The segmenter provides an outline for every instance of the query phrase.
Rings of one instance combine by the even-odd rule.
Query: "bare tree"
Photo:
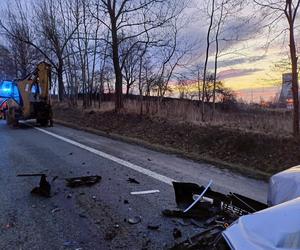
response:
[[[7,14],[7,19],[12,29],[12,32],[21,39],[17,39],[9,34],[10,33],[5,32],[5,36],[8,45],[8,49],[10,50],[14,60],[15,77],[19,78],[23,78],[29,74],[34,67],[35,62],[40,59],[36,49],[32,47],[28,44],[21,40],[28,40],[31,35],[32,35],[29,22],[28,23],[26,12],[23,12],[20,2],[16,2],[16,8],[14,9],[15,13],[13,13],[9,8],[6,14]],[[21,19],[22,21],[21,23],[17,23],[17,19]]]
[[[115,74],[115,108],[117,112],[123,107],[122,92],[122,77],[123,79],[122,71],[124,64],[124,62],[134,46],[138,43],[143,42],[143,35],[147,32],[153,31],[158,28],[162,27],[166,24],[178,14],[178,7],[183,5],[176,1],[167,0],[162,2],[161,0],[145,0],[141,1],[133,0],[135,1],[123,0],[119,1],[115,0],[97,0],[94,5],[99,6],[100,15],[96,15],[92,9],[91,12],[95,18],[97,18],[110,32],[110,38],[107,42],[111,45],[112,53],[112,58]],[[132,44],[127,53],[127,55],[123,55],[121,60],[120,53],[120,46],[125,40],[136,38],[136,43]]]
[[[269,21],[271,18],[273,25],[281,21],[283,17],[287,21],[288,27],[289,47],[290,57],[292,68],[292,82],[293,104],[293,132],[294,136],[299,136],[299,96],[298,73],[298,58],[296,44],[295,39],[295,35],[296,21],[298,16],[298,12],[300,4],[300,0],[264,0],[266,1],[252,0],[257,4],[264,10],[266,10],[265,16]],[[267,25],[269,29],[273,27],[271,25]]]
[[[132,45],[134,43],[135,43],[134,39],[130,39],[132,40],[126,40],[121,46],[120,50],[121,54],[120,57],[125,56],[127,57],[124,61],[123,66],[123,77],[125,82],[126,90],[126,96],[128,96],[129,92],[132,87],[136,82],[138,80],[139,74],[138,66],[139,62],[139,52],[141,45],[137,45],[131,49],[131,52],[127,55],[128,51]]]
[[[33,47],[50,63],[51,63],[57,74],[59,98],[62,102],[65,91],[63,77],[65,54],[66,46],[78,28],[76,26],[72,28],[68,29],[69,33],[65,34],[62,27],[66,24],[64,19],[65,11],[61,12],[60,10],[68,10],[68,3],[61,0],[43,0],[33,7],[33,14],[30,18],[32,21],[29,26],[29,17],[26,16],[22,5],[18,4],[19,17],[17,16],[8,9],[9,17],[8,22],[1,21],[1,26],[10,37],[25,43]],[[30,30],[30,36],[23,37],[16,31],[15,27],[20,27],[22,30],[26,29]]]
[[[163,41],[162,45],[158,46],[154,51],[156,56],[156,60],[162,65],[157,69],[156,83],[156,87],[157,91],[158,101],[160,103],[162,99],[170,89],[169,85],[174,75],[176,69],[180,66],[184,66],[183,61],[187,55],[191,50],[192,45],[180,37],[180,30],[184,27],[179,25],[179,20],[176,18],[169,28],[169,31],[164,31],[165,34],[161,37],[168,37]],[[161,54],[161,58],[158,57],[158,54]]]
[[[15,66],[14,56],[10,50],[6,47],[2,45],[0,45],[0,81],[5,80],[12,79],[16,77],[17,76],[16,73],[17,73],[14,68]]]

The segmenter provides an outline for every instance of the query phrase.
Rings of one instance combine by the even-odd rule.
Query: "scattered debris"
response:
[[[76,243],[76,241],[68,241],[68,240],[64,242],[63,245],[67,247],[74,246]]]
[[[51,213],[55,213],[62,210],[59,208],[55,208],[51,210]]]
[[[86,176],[70,178],[66,178],[67,186],[72,188],[82,186],[89,186],[93,185],[97,183],[101,180],[102,177],[97,175],[95,176]]]
[[[218,192],[212,191],[210,187],[212,180],[206,187],[191,183],[173,182],[176,203],[179,209],[175,210],[169,210],[167,209],[162,211],[163,215],[168,217],[185,218],[189,218],[190,223],[202,231],[194,235],[175,245],[172,249],[176,250],[181,249],[215,249],[216,243],[221,244],[222,232],[238,218],[243,215],[250,214],[255,211],[259,211],[267,207],[267,205],[235,193],[230,193],[226,195]],[[173,233],[174,237],[180,234],[174,229]]]
[[[176,239],[182,237],[182,233],[179,229],[175,228],[173,230],[173,237]]]
[[[81,214],[80,212],[79,217],[83,218],[87,218],[88,217],[84,214]]]
[[[130,218],[127,220],[129,224],[137,224],[141,222],[142,221],[141,216],[137,216]]]
[[[136,195],[149,194],[158,193],[161,191],[157,190],[148,190],[146,191],[141,191],[131,192],[131,195]]]
[[[151,240],[150,239],[146,239],[145,243],[144,241],[141,249],[144,250],[148,250],[149,249],[149,245],[151,242]]]
[[[199,228],[203,228],[204,226],[199,222],[193,219],[190,219],[191,224]]]
[[[146,160],[151,161],[153,161],[149,158]]]
[[[178,218],[195,218],[202,219],[208,217],[210,215],[210,211],[209,210],[197,211],[193,211],[193,210],[186,213],[185,213],[181,210],[172,210],[166,209],[162,211],[162,214],[167,217]]]
[[[190,220],[188,219],[180,219],[176,220],[172,220],[174,223],[179,224],[179,225],[184,227],[188,226],[192,224]]]
[[[52,183],[53,182],[57,179],[58,179],[58,176],[54,176],[52,179]]]
[[[31,192],[33,194],[39,195],[40,196],[47,197],[47,198],[51,197],[51,186],[49,182],[47,181],[46,176],[45,174],[19,174],[16,176],[21,177],[37,177],[35,176],[41,177],[40,180],[39,185],[38,187],[34,187]]]
[[[108,241],[112,241],[117,235],[117,231],[115,229],[111,229],[107,231],[105,235],[104,239]]]
[[[175,250],[194,249],[209,250],[214,249],[215,245],[219,239],[218,235],[219,236],[220,236],[223,229],[220,227],[211,227],[198,233],[191,237],[177,244],[171,248],[171,250]],[[229,248],[225,248],[223,249],[227,249]]]
[[[92,198],[95,202],[96,200],[96,196],[92,196]]]
[[[130,183],[139,184],[141,183],[136,180],[137,179],[132,178],[128,178],[128,180],[126,180]]]
[[[124,200],[123,203],[125,204],[129,204],[129,201],[128,200]]]
[[[7,229],[14,227],[14,224],[12,223],[7,223],[5,226],[6,230]]]
[[[69,199],[72,198],[72,194],[70,193],[65,197]]]
[[[151,230],[158,230],[160,226],[160,224],[148,224],[147,228]]]

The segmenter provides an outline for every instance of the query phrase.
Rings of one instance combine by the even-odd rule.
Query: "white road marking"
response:
[[[75,146],[90,152],[97,155],[101,157],[112,161],[133,170],[153,178],[169,185],[172,185],[172,182],[175,181],[175,180],[166,176],[157,173],[139,166],[111,155],[103,152],[75,141],[56,134],[40,128],[36,127],[33,127],[37,130],[44,133]]]

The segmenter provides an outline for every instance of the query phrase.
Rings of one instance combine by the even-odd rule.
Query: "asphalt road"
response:
[[[165,249],[175,244],[172,232],[175,227],[180,229],[184,236],[196,233],[198,229],[191,226],[185,226],[175,220],[161,216],[161,211],[166,208],[175,208],[173,188],[170,184],[172,180],[198,183],[205,186],[211,178],[214,182],[212,188],[218,191],[225,192],[233,191],[261,201],[266,201],[267,186],[265,182],[252,179],[206,164],[201,164],[171,155],[161,153],[137,146],[57,125],[52,128],[43,129],[30,127],[24,125],[17,129],[8,128],[4,121],[0,121],[0,140],[1,144],[0,175],[0,249],[37,249],[42,250],[57,249]],[[15,175],[24,173],[46,173],[50,182],[55,175],[59,178],[52,182],[52,198],[37,197],[30,194],[31,189],[39,183],[39,177],[19,177]],[[102,182],[90,187],[71,188],[66,187],[64,178],[83,175],[102,175]],[[159,194],[131,195],[133,191],[154,190],[160,190]],[[141,222],[134,225],[129,224],[127,220],[136,216],[140,216]],[[146,227],[150,224],[160,224],[159,230],[150,230]],[[140,184],[130,183],[126,180],[130,177],[136,179]]]

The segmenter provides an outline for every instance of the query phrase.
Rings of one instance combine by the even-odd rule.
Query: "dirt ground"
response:
[[[151,118],[134,114],[123,113],[119,114],[110,111],[108,112],[84,111],[77,109],[63,106],[54,105],[54,117],[59,120],[71,123],[79,126],[93,128],[108,133],[112,133],[142,140],[152,144],[160,145],[177,150],[187,154],[196,155],[204,159],[215,159],[230,164],[234,164],[245,168],[258,170],[269,175],[296,165],[300,164],[300,141],[286,136],[278,136],[262,133],[217,127],[199,126],[187,123],[178,123],[165,120],[161,118]]]

